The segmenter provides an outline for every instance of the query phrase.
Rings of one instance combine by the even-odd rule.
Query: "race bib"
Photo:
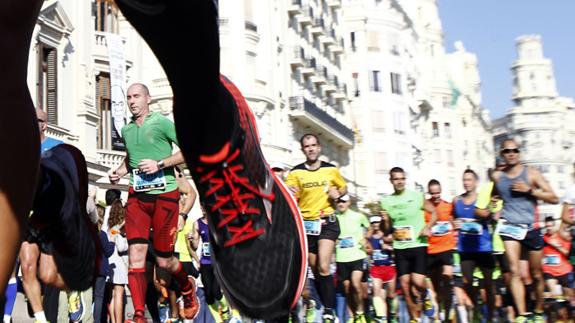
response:
[[[205,242],[203,243],[202,244],[202,256],[206,257],[210,257],[211,255],[210,248],[210,244],[209,242]]]
[[[443,236],[448,234],[451,232],[452,228],[451,222],[447,221],[437,221],[431,229],[431,232],[433,236]]]
[[[166,186],[166,182],[163,170],[159,170],[158,172],[151,174],[147,174],[143,172],[138,169],[133,169],[133,187],[134,191],[139,192],[144,192],[152,190],[160,189],[164,189]]]
[[[527,234],[528,230],[527,226],[512,224],[505,223],[503,222],[499,222],[495,231],[495,233],[512,238],[516,240],[523,240]]]
[[[483,227],[480,223],[473,221],[465,221],[461,223],[461,226],[459,230],[459,233],[469,235],[482,235],[483,231]]]
[[[413,227],[411,226],[397,226],[395,227],[394,228],[394,237],[395,241],[402,242],[412,242],[414,239]]]
[[[389,257],[387,253],[382,252],[382,250],[380,249],[375,249],[377,250],[373,250],[372,257],[373,260],[376,261],[385,261],[389,259]]]
[[[346,238],[341,238],[338,245],[340,249],[349,248],[353,248],[355,245],[353,237],[344,237]]]
[[[559,266],[560,264],[560,256],[558,255],[545,255],[543,260],[543,264],[545,265],[552,266]]]
[[[318,236],[320,235],[321,231],[321,221],[322,220],[319,219],[315,220],[303,220],[305,229],[307,235]]]

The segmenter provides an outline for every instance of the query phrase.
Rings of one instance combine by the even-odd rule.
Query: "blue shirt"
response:
[[[41,144],[41,148],[40,152],[41,154],[50,149],[56,146],[64,143],[64,142],[50,137],[46,137],[44,141]]]
[[[463,220],[462,228],[459,229],[458,238],[458,252],[492,252],[492,237],[489,228],[489,220],[482,219],[475,217],[475,202],[469,205],[464,203],[462,198],[458,198],[454,207],[454,214],[455,218]]]

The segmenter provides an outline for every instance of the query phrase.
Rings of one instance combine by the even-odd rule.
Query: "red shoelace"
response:
[[[206,193],[206,198],[227,187],[230,191],[225,194],[216,196],[216,202],[211,206],[210,210],[213,214],[219,210],[222,217],[218,225],[218,229],[228,225],[228,230],[231,234],[231,238],[224,243],[224,247],[228,247],[263,234],[265,231],[264,227],[254,231],[253,222],[251,218],[242,224],[237,224],[232,222],[241,214],[254,215],[260,215],[260,209],[251,207],[248,202],[256,196],[273,201],[275,197],[273,193],[268,195],[262,193],[256,188],[250,184],[248,179],[237,174],[245,169],[243,164],[230,165],[236,160],[240,153],[238,148],[225,160],[221,168],[210,171],[200,178],[200,183],[209,182],[210,188]],[[198,172],[203,173],[203,168],[198,168]]]

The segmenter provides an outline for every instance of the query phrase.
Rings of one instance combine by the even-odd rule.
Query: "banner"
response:
[[[107,33],[106,38],[109,58],[110,78],[110,88],[112,125],[110,134],[112,150],[125,150],[124,142],[121,137],[121,128],[126,124],[127,120],[126,110],[127,106],[125,89],[126,71],[126,66],[124,54],[124,46],[121,36],[116,34]]]

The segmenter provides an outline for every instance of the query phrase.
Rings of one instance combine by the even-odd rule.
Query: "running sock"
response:
[[[133,305],[135,311],[145,311],[145,299],[147,288],[148,283],[147,282],[145,268],[130,268],[128,272],[128,284],[130,289]]]
[[[467,310],[465,305],[457,305],[457,311],[459,318],[459,322],[462,323],[469,323]]]
[[[533,287],[533,283],[529,284],[526,284],[525,287],[525,304],[528,309],[534,308],[534,302],[532,298],[533,291],[534,285]]]
[[[48,322],[45,316],[45,315],[44,311],[40,311],[42,312],[38,312],[34,313],[34,317],[37,322],[42,323],[46,323]]]
[[[178,262],[178,267],[175,272],[172,273],[172,277],[177,281],[182,291],[188,291],[193,287],[189,280],[187,273],[184,270],[181,262]]]
[[[325,308],[329,309],[333,309],[335,306],[335,287],[332,275],[323,276],[318,274],[318,280],[321,293],[320,292],[321,301]]]
[[[385,315],[387,313],[384,313],[384,303],[381,297],[377,296],[376,296],[374,297],[373,298],[373,305],[375,309],[376,315],[376,316],[381,317]]]
[[[396,315],[398,307],[398,302],[397,297],[393,298],[387,298],[389,311],[391,315]]]
[[[17,279],[12,277],[9,281],[5,291],[5,295],[4,316],[4,320],[5,322],[8,316],[8,322],[12,314],[17,294]]]

